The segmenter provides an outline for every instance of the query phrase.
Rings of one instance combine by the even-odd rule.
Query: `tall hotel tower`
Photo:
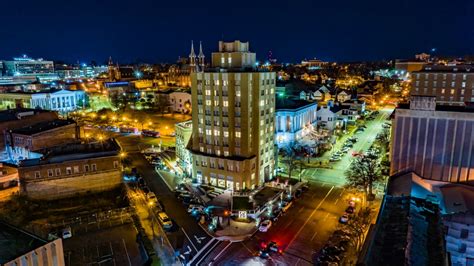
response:
[[[193,166],[193,178],[199,182],[226,189],[237,191],[259,187],[274,176],[274,135],[275,89],[275,73],[256,70],[256,54],[249,51],[249,43],[237,41],[231,42],[219,41],[219,51],[212,53],[212,64],[210,69],[204,70],[204,62],[191,75],[193,112],[192,116],[193,132],[188,148],[192,152]],[[191,62],[195,62],[197,58],[191,58]],[[195,56],[192,51],[191,56]]]

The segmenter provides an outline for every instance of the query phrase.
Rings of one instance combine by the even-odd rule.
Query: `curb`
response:
[[[166,180],[156,168],[154,170],[159,176],[169,189],[172,193],[173,189],[168,183]]]

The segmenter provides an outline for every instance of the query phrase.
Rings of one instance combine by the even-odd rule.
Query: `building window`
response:
[[[114,169],[117,169],[119,165],[118,162],[119,161],[114,161],[113,163]]]
[[[72,168],[71,167],[67,167],[66,170],[66,174],[70,175],[71,173],[72,175]]]
[[[48,177],[53,177],[53,170],[52,169],[48,169]]]
[[[73,170],[74,168],[74,173],[79,173],[80,171],[79,170],[79,166],[74,166]]]
[[[92,164],[91,167],[92,172],[93,171],[97,171],[97,169],[96,164]]]
[[[89,172],[89,165],[84,165],[84,172]]]
[[[35,171],[35,178],[40,178],[41,176],[40,171]]]
[[[56,168],[55,170],[56,174],[56,176],[60,176],[61,175],[61,171],[60,168]]]
[[[241,136],[241,132],[240,131],[236,131],[235,133],[235,137],[238,138],[242,137]]]

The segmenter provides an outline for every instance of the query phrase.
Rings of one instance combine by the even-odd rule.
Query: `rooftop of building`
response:
[[[183,128],[186,128],[191,129],[192,127],[192,120],[187,120],[187,121],[176,123],[176,126]]]
[[[298,100],[282,98],[283,97],[276,97],[276,101],[275,105],[276,111],[296,111],[313,106],[317,106],[317,102],[311,102],[303,100]]]
[[[21,120],[22,117],[25,117],[38,114],[39,113],[44,113],[51,112],[52,114],[52,111],[38,109],[20,108],[15,108],[17,109],[12,109],[1,111],[0,112],[0,122],[4,122],[17,120]]]
[[[76,123],[72,120],[68,120],[56,119],[57,120],[42,122],[26,127],[25,127],[18,129],[12,130],[12,133],[20,134],[25,135],[29,135],[29,136],[44,132],[73,124],[75,124]]]
[[[0,221],[0,264],[2,265],[15,259],[25,254],[46,244],[47,242],[39,237],[20,229],[13,226],[7,223]]]
[[[116,156],[120,154],[121,148],[117,141],[112,138],[107,140],[88,143],[75,143],[48,148],[44,154],[44,156],[40,158],[24,160],[20,162],[20,167],[28,167],[47,164],[56,163],[61,163],[65,161],[77,160],[112,156]]]
[[[256,206],[262,206],[273,199],[281,194],[284,190],[278,188],[265,186],[265,187],[252,196],[254,203],[255,201]]]
[[[427,73],[431,72],[436,73],[465,73],[474,73],[474,65],[465,64],[463,65],[428,65],[424,66],[422,70],[418,71],[414,71],[413,74],[420,73]]]
[[[366,265],[404,265],[408,264],[413,265],[443,265],[445,261],[444,233],[438,206],[428,201],[407,196],[399,197],[386,196],[381,209],[374,232],[370,239],[367,239],[367,252],[364,260]]]
[[[49,88],[45,89],[39,90],[34,90],[24,91],[18,90],[12,91],[0,92],[0,94],[12,94],[31,95],[36,94],[51,93],[49,94],[55,93],[61,91],[71,92],[80,91],[80,90],[59,89],[56,88]]]
[[[435,111],[455,112],[461,112],[474,113],[474,103],[467,102],[466,105],[462,106],[456,105],[445,105],[437,104],[436,107]],[[410,109],[410,104],[409,102],[405,102],[403,103],[399,103],[397,107],[397,109]]]

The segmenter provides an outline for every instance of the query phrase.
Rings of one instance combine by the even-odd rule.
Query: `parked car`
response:
[[[142,135],[144,136],[158,138],[160,137],[160,133],[156,131],[148,130],[142,130]]]
[[[259,227],[259,231],[262,232],[267,232],[270,227],[271,227],[272,223],[272,221],[270,220],[266,220],[262,222]]]
[[[67,239],[72,237],[72,232],[71,227],[66,227],[66,228],[62,230],[62,237],[63,239]]]
[[[286,202],[288,201],[284,201],[282,206],[282,210],[283,212],[287,212],[290,207],[291,207],[293,203],[292,201]]]
[[[201,205],[190,204],[188,207],[187,211],[189,212],[187,213],[191,213],[196,210],[196,211],[200,212],[204,211],[204,207]]]
[[[157,203],[158,201],[158,200],[154,192],[150,192],[146,194],[146,195],[148,202],[149,205],[153,205]]]
[[[345,224],[347,223],[349,219],[349,215],[346,213],[345,213],[339,218],[339,222]]]
[[[163,227],[163,228],[167,229],[171,229],[173,227],[173,223],[172,222],[169,218],[165,212],[159,212],[158,214],[158,218]]]
[[[348,206],[345,211],[345,212],[349,214],[353,214],[355,212],[355,208],[351,206]]]

